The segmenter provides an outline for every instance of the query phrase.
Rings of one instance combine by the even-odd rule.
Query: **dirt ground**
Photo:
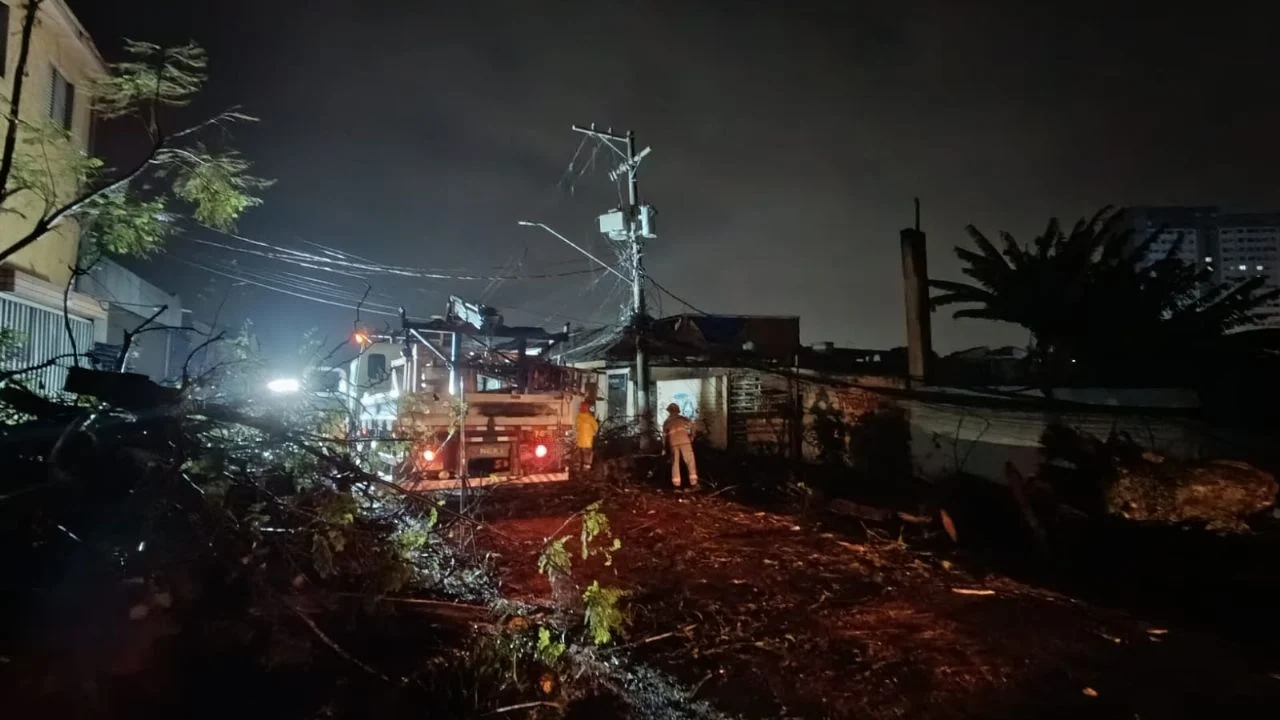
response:
[[[619,651],[672,676],[689,689],[689,694],[730,715],[757,718],[1016,718],[1073,717],[1141,719],[1273,714],[1280,705],[1280,656],[1246,647],[1205,624],[1164,624],[1032,586],[987,571],[950,546],[942,532],[892,522],[870,527],[843,517],[768,509],[733,501],[734,492],[681,496],[650,489],[572,483],[494,490],[484,504],[489,529],[480,540],[494,552],[505,595],[542,606],[550,602],[550,585],[535,569],[543,542],[572,514],[598,499],[623,543],[612,567],[593,564],[574,570],[579,585],[595,580],[627,589],[631,625]]]

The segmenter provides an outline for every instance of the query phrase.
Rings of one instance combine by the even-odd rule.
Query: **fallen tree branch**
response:
[[[63,484],[68,481],[64,479],[56,479],[47,482],[29,486],[4,494],[0,494],[0,502],[4,502],[9,500],[29,493]]]
[[[951,591],[957,594],[975,596],[991,596],[996,595],[996,591],[990,589],[958,588],[952,587]]]
[[[439,606],[460,609],[470,609],[487,613],[491,611],[487,606],[451,601],[381,595],[373,595],[365,593],[347,592],[337,592],[332,594],[341,597],[360,597],[412,604]]]
[[[492,715],[517,710],[543,706],[546,707],[553,707],[559,709],[564,709],[561,704],[550,701],[531,701],[507,706],[484,713],[483,716]]]
[[[613,647],[611,651],[617,651],[626,648],[640,646],[678,635],[686,634],[698,626],[697,622],[680,627],[676,630],[670,631]]]
[[[198,353],[213,344],[223,339],[225,332],[220,331],[209,337],[190,351],[184,362],[181,377],[180,389],[184,391],[188,388],[190,381],[190,367],[193,360]]]
[[[78,355],[74,353],[66,353],[51,357],[37,364],[17,369],[0,372],[0,383],[21,375],[31,373],[52,366],[63,360],[72,359],[78,359]]]
[[[318,627],[313,621],[297,608],[291,607],[291,611],[301,619],[313,632],[320,640],[341,657],[370,674],[381,679],[386,682],[391,683],[391,679],[353,656],[341,647]]]

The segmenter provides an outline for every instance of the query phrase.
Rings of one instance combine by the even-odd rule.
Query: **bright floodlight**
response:
[[[301,389],[301,383],[296,378],[278,378],[267,382],[267,389],[275,393],[282,394],[295,393]]]

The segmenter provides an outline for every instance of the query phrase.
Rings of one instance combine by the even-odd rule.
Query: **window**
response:
[[[368,356],[367,375],[368,381],[370,385],[378,384],[385,380],[388,374],[387,365],[387,355],[379,353],[375,353]]]
[[[10,17],[9,6],[0,2],[0,77],[4,77],[7,70],[8,46],[9,23]]]
[[[75,88],[56,68],[51,67],[51,78],[48,111],[49,117],[62,125],[64,129],[71,131],[74,108]]]

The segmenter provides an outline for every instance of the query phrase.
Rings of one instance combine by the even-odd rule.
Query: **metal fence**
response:
[[[93,349],[93,325],[91,321],[73,316],[65,319],[62,313],[23,301],[12,296],[0,295],[0,327],[15,334],[13,346],[0,347],[0,369],[13,370],[36,366],[53,358],[59,358],[53,364],[22,375],[18,378],[29,388],[48,394],[61,393],[68,369],[73,364],[86,364],[83,358],[76,358],[77,352],[82,355]],[[74,348],[67,332],[67,321],[76,344]]]

